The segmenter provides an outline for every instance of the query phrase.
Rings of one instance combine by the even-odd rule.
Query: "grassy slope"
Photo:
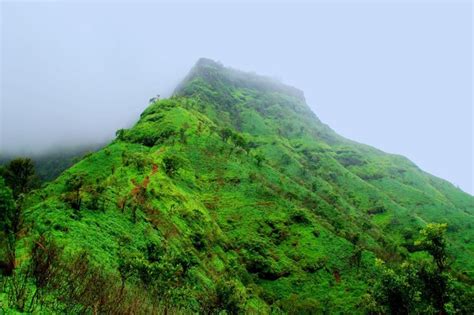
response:
[[[427,221],[449,222],[452,254],[456,256],[458,268],[473,277],[473,231],[474,215],[473,198],[444,181],[425,173],[403,157],[386,154],[373,148],[344,139],[322,124],[306,105],[300,91],[263,78],[228,69],[210,61],[201,60],[171,98],[152,104],[132,129],[123,131],[113,143],[76,164],[43,190],[36,192],[30,199],[25,221],[31,228],[30,237],[24,238],[22,248],[26,248],[33,235],[49,230],[71,252],[87,249],[97,263],[110,273],[117,273],[118,254],[125,250],[142,256],[150,242],[159,244],[164,255],[190,257],[193,262],[185,278],[190,293],[182,304],[196,308],[201,293],[214,287],[217,280],[225,276],[236,281],[245,296],[247,309],[266,311],[272,302],[282,305],[288,300],[316,308],[353,313],[370,282],[375,256],[394,262],[409,252],[402,245],[411,243],[417,229]],[[74,173],[85,173],[84,208],[77,214],[62,201],[65,181]],[[147,192],[146,202],[139,208],[137,222],[133,223],[131,206],[126,206],[122,214],[120,207],[121,200],[133,200],[134,188],[142,186]],[[220,136],[221,129],[229,127],[246,139],[245,144]],[[97,186],[106,187],[100,196],[101,210],[95,209],[91,192]],[[353,262],[358,246],[364,248],[360,265]],[[178,166],[175,172],[165,172],[168,160],[175,161]],[[28,259],[25,253],[19,260]]]

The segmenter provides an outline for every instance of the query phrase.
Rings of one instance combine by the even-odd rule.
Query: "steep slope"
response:
[[[312,191],[322,197],[317,191],[326,188],[340,199],[332,204],[370,215],[371,221],[386,231],[391,231],[400,242],[408,235],[400,235],[406,228],[410,229],[426,222],[445,222],[450,224],[450,230],[453,234],[453,241],[462,241],[457,244],[461,252],[468,251],[460,265],[468,264],[468,270],[473,270],[472,256],[474,248],[467,246],[473,238],[472,229],[474,210],[474,199],[447,182],[423,172],[414,164],[402,156],[390,155],[376,149],[342,138],[321,122],[307,106],[302,92],[262,77],[252,76],[239,71],[224,68],[213,61],[202,59],[178,89],[177,94],[204,100],[205,112],[223,127],[231,125],[237,130],[252,135],[252,140],[262,143],[262,153],[267,154],[275,162],[275,156],[269,155],[278,151],[280,159],[275,164],[284,166],[281,171],[296,179],[312,185]],[[284,150],[275,150],[275,143],[285,146],[287,150],[303,154],[294,160],[284,161]],[[266,141],[266,135],[279,135],[270,141]]]
[[[29,196],[24,218],[25,234],[18,246],[18,264],[28,261],[28,251],[39,235],[46,235],[64,248],[65,257],[87,256],[90,264],[99,268],[103,274],[131,292],[140,289],[147,298],[160,301],[160,306],[196,311],[213,311],[217,310],[257,312],[308,310],[350,313],[362,312],[363,297],[375,276],[375,257],[396,263],[409,255],[418,230],[428,222],[445,222],[449,224],[450,252],[456,258],[455,267],[468,278],[474,278],[474,234],[474,199],[446,182],[425,173],[404,157],[387,154],[378,150],[343,138],[321,122],[305,103],[303,92],[267,78],[230,69],[208,59],[201,59],[171,97],[150,105],[133,128],[118,131],[116,140],[103,149],[83,159],[46,187]],[[153,302],[143,300],[151,309],[156,310]]]

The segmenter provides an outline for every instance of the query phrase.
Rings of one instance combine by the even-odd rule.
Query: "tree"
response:
[[[12,224],[13,219],[14,221],[15,204],[12,193],[10,188],[6,186],[4,179],[0,177],[0,223],[2,227],[2,231],[7,231]]]
[[[124,140],[126,132],[126,130],[124,129],[120,129],[116,131],[116,136],[118,140]]]
[[[369,313],[388,314],[408,314],[414,312],[420,301],[417,301],[419,295],[417,282],[416,271],[411,264],[404,264],[397,269],[393,269],[385,265],[383,261],[379,259],[376,259],[376,266],[380,273],[377,283],[371,288],[372,292],[371,294],[375,301],[375,305],[370,306]]]
[[[20,194],[26,194],[32,189],[36,187],[38,183],[38,179],[36,175],[35,167],[33,161],[29,158],[16,158],[8,163],[4,170],[3,175],[5,179],[6,183],[12,190],[14,198],[17,199]]]
[[[17,217],[17,208],[15,204],[11,190],[6,185],[4,179],[0,177],[0,219],[1,233],[5,235],[0,239],[3,239],[5,243],[1,244],[4,249],[6,258],[2,257],[1,256],[0,267],[3,267],[5,274],[10,276],[15,266],[15,252]]]
[[[447,228],[447,224],[429,223],[425,228],[420,231],[420,238],[415,243],[420,249],[428,252],[432,257],[437,266],[439,272],[443,272],[446,268],[448,259],[446,251],[446,246],[445,233]]]
[[[71,207],[76,210],[80,210],[82,198],[81,197],[81,188],[83,187],[85,180],[85,175],[81,173],[75,173],[70,176],[66,181],[65,186],[68,193],[67,193],[65,197],[65,201],[68,202]]]
[[[436,268],[428,266],[423,266],[419,272],[419,276],[424,284],[424,293],[432,302],[437,310],[441,314],[446,314],[446,308],[445,304],[449,302],[449,275],[446,271],[448,264],[448,258],[446,250],[446,244],[445,233],[447,228],[447,224],[430,223],[425,228],[420,231],[420,238],[414,243],[422,250],[426,251],[431,255],[436,266]]]
[[[223,141],[226,142],[227,142],[228,139],[233,135],[233,131],[231,129],[227,128],[224,128],[220,130],[220,135]]]
[[[464,292],[459,282],[455,287],[454,281],[449,272],[447,245],[445,234],[447,228],[446,224],[429,223],[420,232],[420,237],[415,243],[417,249],[429,253],[432,259],[428,260],[423,258],[416,260],[407,260],[399,266],[388,267],[379,259],[377,264],[380,272],[378,280],[371,290],[370,295],[375,302],[369,311],[377,313],[403,314],[412,313],[430,313],[445,314],[453,310],[462,310],[461,313],[472,313],[472,304],[470,304],[468,291]]]
[[[238,133],[232,133],[231,138],[235,146],[241,147],[242,149],[246,150],[247,148],[247,142],[245,138],[240,134]]]

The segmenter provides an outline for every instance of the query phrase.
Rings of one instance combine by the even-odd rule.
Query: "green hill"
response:
[[[364,313],[370,311],[371,291],[382,273],[376,262],[381,260],[394,270],[408,260],[417,265],[430,258],[415,248],[418,231],[430,222],[447,223],[448,254],[451,258],[450,276],[455,286],[471,292],[474,276],[474,198],[445,181],[424,172],[407,159],[341,137],[319,120],[306,104],[303,92],[271,79],[227,68],[211,60],[201,59],[171,97],[151,104],[133,128],[118,131],[116,139],[106,147],[84,158],[43,189],[32,191],[23,202],[23,220],[16,247],[16,275],[2,278],[4,291],[0,295],[3,310],[23,308],[8,302],[20,296],[13,282],[24,283],[24,311],[40,312],[131,313],[193,312],[214,313],[224,310],[229,313]]]

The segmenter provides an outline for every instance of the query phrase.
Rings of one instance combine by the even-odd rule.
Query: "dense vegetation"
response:
[[[15,193],[15,186],[0,180],[3,275],[0,279],[0,309],[19,312],[141,314],[170,312],[237,313],[415,313],[473,313],[474,245],[474,199],[446,182],[423,172],[407,159],[344,139],[320,122],[307,106],[302,92],[266,78],[226,68],[210,60],[201,59],[171,98],[155,102],[147,108],[133,128],[119,131],[111,144],[81,160],[44,188]]]

